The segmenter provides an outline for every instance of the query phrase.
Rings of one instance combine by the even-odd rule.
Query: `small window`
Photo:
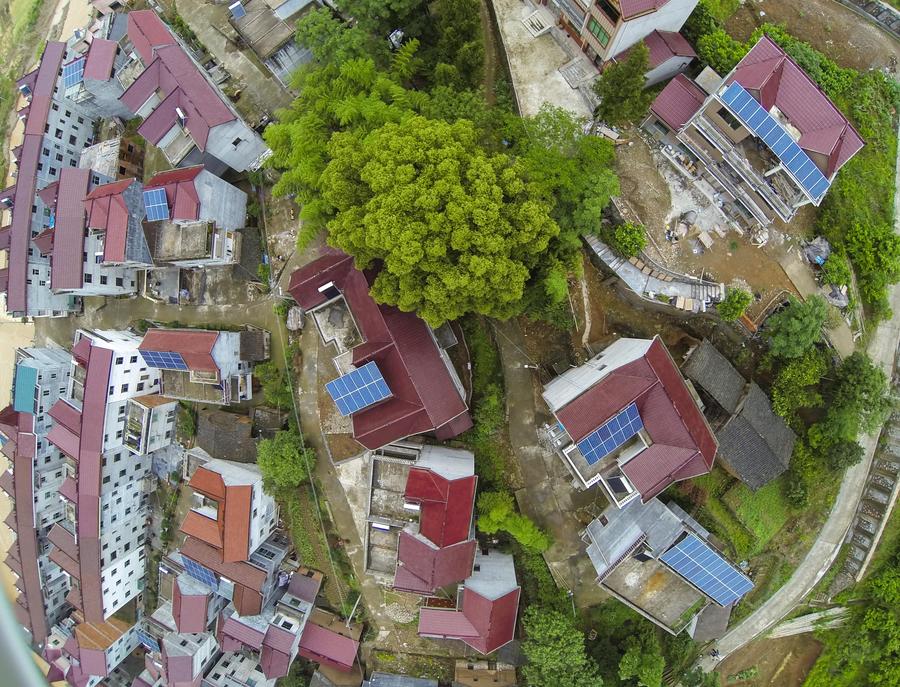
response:
[[[121,393],[125,393],[128,392],[129,386],[127,383],[121,386]]]
[[[236,148],[244,141],[239,137],[235,138],[232,142],[232,146]]]

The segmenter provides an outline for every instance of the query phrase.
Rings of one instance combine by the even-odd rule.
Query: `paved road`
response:
[[[878,442],[878,434],[864,436],[860,442],[865,450],[864,460],[846,471],[833,508],[816,541],[789,581],[762,606],[727,633],[716,645],[722,659],[764,633],[794,609],[811,590],[832,564],[853,521]],[[881,366],[890,379],[893,375],[896,353],[900,344],[900,285],[893,285],[890,294],[890,303],[895,316],[889,321],[880,324],[867,351],[873,362]],[[716,663],[707,656],[699,662],[703,670],[710,671]],[[896,168],[896,186],[900,190],[900,154],[898,154],[898,164]],[[895,231],[900,234],[900,213],[895,213]],[[900,191],[895,197],[895,203],[900,205]]]

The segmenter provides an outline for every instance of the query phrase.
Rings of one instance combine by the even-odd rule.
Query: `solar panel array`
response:
[[[140,353],[147,364],[152,367],[159,369],[165,369],[186,371],[189,369],[180,353],[172,352],[164,352],[141,350]]]
[[[150,651],[160,652],[160,645],[154,637],[143,630],[139,629],[136,632],[139,641]]]
[[[797,144],[780,123],[765,110],[756,99],[737,82],[730,85],[722,96],[722,100],[729,106],[737,117],[756,135],[763,140],[811,197],[817,202],[822,199],[830,186],[830,182],[802,149]]]
[[[343,416],[348,416],[355,412],[374,404],[391,396],[391,392],[386,383],[375,362],[370,362],[326,384],[326,388]]]
[[[236,2],[230,5],[229,4],[229,9],[234,19],[240,19],[246,16],[246,11],[241,2]]]
[[[589,465],[593,465],[605,456],[622,446],[636,434],[643,429],[643,424],[636,405],[632,403],[578,443],[578,448]]]
[[[148,221],[156,221],[169,219],[169,209],[165,189],[158,188],[143,191],[143,197],[144,205]]]
[[[206,585],[213,590],[217,589],[218,583],[215,574],[207,568],[184,556],[183,560],[185,567],[185,571],[193,578]]]
[[[662,561],[691,584],[722,606],[726,606],[737,601],[753,588],[753,582],[693,533],[659,557]]]
[[[85,58],[81,57],[63,67],[63,81],[64,89],[68,89],[82,82],[85,62]]]

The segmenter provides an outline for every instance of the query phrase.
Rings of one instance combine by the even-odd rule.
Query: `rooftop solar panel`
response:
[[[241,2],[236,2],[228,6],[234,20],[242,18],[246,15],[246,11]]]
[[[198,581],[206,585],[213,590],[217,590],[218,584],[215,574],[207,568],[184,556],[183,560],[185,567],[185,571],[192,577]]]
[[[326,388],[343,416],[348,416],[355,412],[374,404],[391,396],[391,393],[375,362],[371,362],[326,384]]]
[[[817,203],[822,199],[830,186],[830,182],[810,158],[797,144],[780,123],[762,107],[758,101],[738,83],[734,81],[721,96],[722,100],[740,120],[772,150],[792,176]]]
[[[141,350],[140,352],[145,362],[150,366],[159,369],[179,370],[186,371],[189,369],[180,353],[170,352],[164,352]]]
[[[143,200],[148,221],[156,221],[169,219],[169,209],[165,191],[163,188],[145,190],[143,193]]]
[[[63,66],[63,81],[64,89],[68,89],[83,81],[83,77],[85,58],[81,57]]]
[[[637,406],[632,403],[578,443],[578,449],[591,466],[623,445],[644,428]]]
[[[691,584],[712,599],[721,606],[726,606],[737,601],[750,591],[754,586],[750,579],[698,537],[690,533],[687,537],[660,556],[660,560]]]
[[[139,640],[148,650],[158,652],[160,651],[160,646],[156,639],[148,633],[140,629],[136,631],[136,633]]]

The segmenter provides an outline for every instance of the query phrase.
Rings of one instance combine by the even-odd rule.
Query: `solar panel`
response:
[[[64,89],[68,89],[82,82],[85,62],[85,58],[81,57],[68,64],[64,65],[63,70],[63,81]]]
[[[750,591],[754,586],[750,579],[698,537],[690,533],[687,537],[664,553],[660,559],[682,577],[721,606],[726,606],[737,601]]]
[[[140,352],[144,360],[149,366],[160,369],[178,370],[185,371],[189,369],[180,353],[172,352],[165,352],[141,350]]]
[[[636,405],[632,403],[627,407],[579,442],[578,449],[591,466],[623,445],[644,427]]]
[[[771,149],[794,178],[816,202],[820,201],[830,186],[830,182],[808,156],[796,143],[780,123],[765,110],[756,99],[736,82],[731,84],[721,96],[723,101],[729,106],[733,113]]]
[[[148,221],[156,221],[169,219],[169,209],[165,189],[159,188],[143,191],[143,200]]]
[[[184,556],[182,556],[185,567],[185,571],[192,577],[198,581],[206,585],[213,590],[217,590],[218,584],[215,574],[207,568]]]
[[[158,642],[153,636],[142,630],[138,629],[136,633],[139,640],[147,649],[151,651],[160,652],[160,647]]]
[[[246,15],[246,11],[241,2],[236,2],[228,6],[234,20],[242,18]]]
[[[375,362],[371,362],[326,384],[326,388],[343,416],[348,416],[357,411],[390,397],[391,393]]]

